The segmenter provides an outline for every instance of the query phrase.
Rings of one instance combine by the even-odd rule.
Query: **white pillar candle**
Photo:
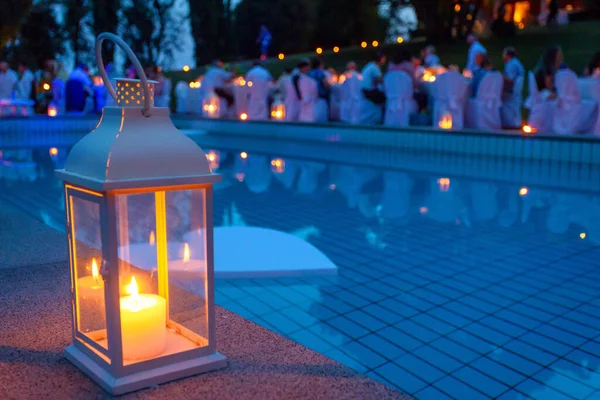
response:
[[[93,257],[91,271],[92,269],[92,275],[82,277],[77,280],[77,288],[80,299],[93,300],[97,300],[103,298],[104,292],[104,282],[102,278],[99,274],[99,272],[96,259]]]
[[[129,296],[120,298],[121,326],[123,354],[124,360],[140,360],[149,359],[157,356],[165,351],[167,344],[166,313],[166,303],[165,299],[157,295],[151,294],[138,294],[137,284],[133,276],[131,283],[128,287]]]

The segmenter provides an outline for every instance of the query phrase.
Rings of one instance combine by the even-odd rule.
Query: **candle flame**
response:
[[[131,296],[137,298],[139,293],[138,290],[138,286],[136,280],[134,276],[132,276],[131,282],[130,284],[126,286],[126,293]]]
[[[186,263],[190,261],[190,252],[188,243],[186,242],[184,245],[184,251],[183,258],[183,262]]]
[[[155,232],[153,230],[150,232],[149,241],[150,245],[155,245]]]
[[[92,276],[94,280],[94,281],[98,282],[99,278],[99,272],[96,259],[94,257],[92,260]]]
[[[529,193],[529,189],[526,187],[522,187],[521,189],[520,187],[519,194],[521,196],[525,196]]]

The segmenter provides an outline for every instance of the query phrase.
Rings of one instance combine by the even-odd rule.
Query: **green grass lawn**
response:
[[[519,31],[516,36],[508,38],[491,37],[482,41],[497,69],[503,69],[502,49],[507,46],[512,46],[516,47],[519,57],[527,70],[533,69],[545,48],[551,45],[561,45],[563,50],[565,61],[571,69],[580,74],[583,70],[595,52],[600,51],[600,21],[590,21],[559,27],[555,32],[549,32],[546,28],[536,27]],[[365,49],[359,47],[343,48],[336,54],[332,50],[324,51],[321,56],[324,60],[327,67],[332,67],[341,72],[344,68],[348,61],[355,61],[361,69],[370,59],[375,49],[370,45]],[[438,46],[437,52],[443,64],[456,64],[462,67],[466,62],[468,47],[466,43],[454,43]],[[315,52],[288,56],[282,61],[275,58],[267,61],[265,65],[276,78],[287,67],[295,67],[300,59],[313,56]],[[422,41],[415,40],[402,44],[391,44],[381,45],[377,48],[390,56],[402,46],[416,55],[425,45]],[[173,88],[179,80],[192,81],[204,72],[205,67],[200,67],[186,73],[182,71],[173,71],[166,74],[173,80]],[[250,64],[246,62],[231,65],[236,67],[239,73],[244,73]]]

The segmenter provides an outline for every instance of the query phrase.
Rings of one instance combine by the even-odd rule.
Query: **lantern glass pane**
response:
[[[169,252],[168,266],[169,290],[169,318],[171,326],[180,334],[192,342],[195,347],[203,347],[208,345],[209,332],[208,319],[207,243],[206,228],[206,194],[204,189],[166,191],[166,221]]]
[[[76,299],[75,303],[77,330],[103,347],[107,347],[104,281],[100,273],[103,260],[102,255],[100,208],[99,204],[70,194],[69,199],[71,235],[71,245]],[[98,196],[98,201],[102,197]]]
[[[158,239],[155,193],[148,193],[119,195],[115,196],[118,252],[119,256],[119,274],[121,335],[124,365],[159,357],[166,351],[167,334],[166,329],[166,296],[159,294],[158,257]]]

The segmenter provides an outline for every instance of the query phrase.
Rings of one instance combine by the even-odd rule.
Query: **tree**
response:
[[[1,6],[2,8],[2,12],[0,12],[0,50],[10,41],[15,39],[22,22],[27,15],[32,5],[32,0],[2,0]]]
[[[227,55],[228,50],[225,42],[231,31],[231,5],[229,0],[224,5],[223,0],[208,0],[196,1],[192,0],[190,3],[190,22],[195,45],[195,55],[196,61],[200,64],[205,64],[218,57],[223,57]]]
[[[129,6],[125,7],[121,10],[124,24],[122,35],[124,39],[131,47],[142,63],[146,65],[158,65],[162,63],[171,63],[174,51],[181,49],[181,35],[184,21],[188,16],[182,14],[173,8],[177,0],[132,0]]]
[[[119,25],[118,15],[121,3],[120,0],[92,0],[93,25],[92,26],[95,36],[97,36],[101,33],[105,32],[116,33]],[[106,41],[103,47],[103,60],[108,64],[114,60],[115,44],[111,41]]]
[[[18,61],[26,63],[30,67],[35,69],[42,67],[45,61],[51,59],[55,59],[57,55],[64,53],[64,38],[62,30],[57,22],[53,11],[50,4],[46,4],[42,2],[33,7],[29,15],[22,24],[17,44],[14,50],[15,57]]]
[[[65,34],[69,42],[75,58],[75,63],[83,62],[87,62],[91,60],[91,44],[87,37],[90,35],[91,11],[91,7],[88,0],[62,0],[62,3],[66,10],[64,25]]]

